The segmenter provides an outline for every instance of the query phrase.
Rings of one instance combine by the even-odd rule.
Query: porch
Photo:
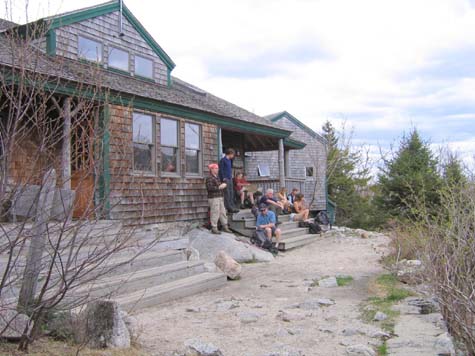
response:
[[[236,153],[233,163],[234,172],[246,172],[246,156],[251,152],[263,152],[278,151],[278,178],[274,178],[262,171],[261,177],[248,180],[264,190],[271,188],[276,191],[285,186],[289,190],[295,187],[302,191],[305,183],[305,179],[292,178],[288,177],[288,154],[291,149],[301,149],[305,147],[305,143],[294,140],[271,133],[266,134],[234,130],[227,128],[218,128],[218,161],[228,148],[233,148]]]

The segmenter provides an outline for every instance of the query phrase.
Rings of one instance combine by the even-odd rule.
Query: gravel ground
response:
[[[313,244],[282,254],[272,263],[244,265],[241,280],[228,282],[224,288],[190,297],[159,307],[142,311],[137,317],[142,326],[141,343],[146,351],[153,355],[172,355],[178,351],[183,351],[185,340],[196,339],[217,346],[225,356],[310,355],[345,355],[347,347],[355,345],[374,346],[379,340],[369,337],[376,327],[364,324],[359,318],[361,305],[370,295],[369,281],[384,271],[379,261],[386,249],[388,238],[379,234],[370,233],[368,238],[362,238],[357,234],[348,230],[335,230],[317,238]],[[326,276],[350,275],[354,279],[346,286],[326,288],[313,285],[315,281]],[[318,299],[332,299],[334,305],[324,305],[330,301]]]

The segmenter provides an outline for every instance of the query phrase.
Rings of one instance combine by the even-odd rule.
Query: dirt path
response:
[[[369,296],[368,280],[384,271],[378,261],[387,243],[387,238],[381,235],[372,235],[368,240],[335,232],[319,239],[309,246],[285,253],[269,264],[250,264],[244,266],[241,281],[228,282],[225,288],[191,297],[154,309],[144,311],[136,316],[143,326],[141,341],[145,349],[153,355],[173,355],[174,351],[183,349],[183,343],[189,339],[198,339],[215,345],[227,356],[301,355],[343,355],[347,345],[371,343],[377,341],[357,332],[368,327],[359,320],[359,304]],[[354,280],[347,286],[329,288],[319,287],[309,287],[313,280],[326,276],[334,276],[340,274],[352,276]],[[329,298],[335,301],[335,305],[315,307],[313,302],[318,298]],[[300,308],[294,306],[308,302]]]

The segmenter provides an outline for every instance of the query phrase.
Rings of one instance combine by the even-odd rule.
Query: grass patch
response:
[[[378,277],[374,282],[374,286],[372,286],[375,292],[376,296],[369,298],[367,304],[362,309],[362,317],[365,322],[373,322],[376,312],[380,311],[387,315],[387,319],[380,322],[378,322],[382,329],[390,333],[394,333],[395,320],[399,314],[399,312],[393,310],[392,306],[398,302],[414,294],[402,287],[400,283],[395,276],[389,274],[385,274]]]
[[[353,277],[351,276],[338,276],[340,277],[336,277],[337,282],[338,286],[345,286],[349,284],[353,281]]]
[[[382,345],[378,346],[377,349],[378,356],[386,356],[388,355],[387,344],[385,340]]]

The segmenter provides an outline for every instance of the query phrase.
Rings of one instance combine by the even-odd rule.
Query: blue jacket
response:
[[[224,179],[232,179],[232,160],[229,159],[225,156],[220,160],[219,165],[219,177],[221,181],[224,181]]]

